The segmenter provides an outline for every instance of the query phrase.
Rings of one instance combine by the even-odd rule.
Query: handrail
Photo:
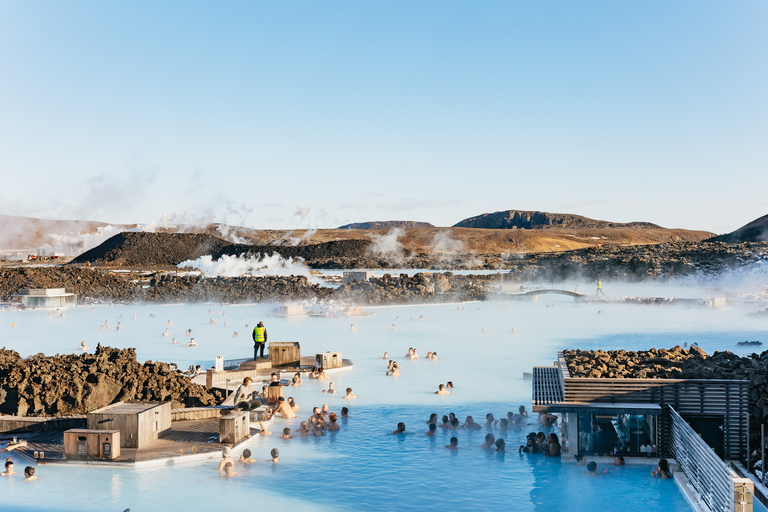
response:
[[[674,457],[678,464],[709,509],[714,512],[722,512],[733,511],[734,497],[734,485],[731,479],[736,476],[728,467],[675,410],[669,405],[669,410],[672,423],[671,450]]]

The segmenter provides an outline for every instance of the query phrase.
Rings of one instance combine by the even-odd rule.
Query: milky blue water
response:
[[[264,320],[271,341],[300,341],[303,355],[336,350],[355,363],[354,369],[331,375],[337,389],[352,387],[358,398],[350,403],[338,396],[320,393],[328,382],[305,380],[305,386],[287,389],[302,409],[297,420],[275,419],[270,428],[276,435],[252,440],[250,447],[259,463],[228,479],[218,476],[215,460],[148,468],[115,468],[38,466],[39,480],[33,483],[18,478],[0,479],[0,510],[158,510],[285,505],[297,510],[453,509],[458,510],[593,510],[601,508],[645,511],[662,503],[667,510],[689,510],[673,481],[650,479],[647,467],[611,468],[608,475],[586,477],[583,467],[537,456],[518,455],[516,448],[529,430],[540,430],[535,424],[496,434],[506,438],[509,452],[500,454],[479,449],[486,431],[458,431],[459,452],[443,449],[451,435],[441,430],[435,438],[424,437],[429,414],[455,412],[462,420],[469,414],[481,423],[489,411],[499,418],[523,403],[530,410],[530,382],[521,376],[534,365],[549,365],[562,348],[644,349],[696,342],[707,352],[726,349],[742,353],[735,343],[746,340],[768,341],[765,319],[749,316],[750,309],[717,310],[680,306],[653,307],[611,304],[575,304],[567,297],[545,296],[536,301],[479,303],[373,308],[374,316],[346,318],[293,318],[269,317],[274,305],[103,306],[68,309],[63,319],[44,311],[0,312],[0,344],[24,354],[73,353],[82,340],[92,349],[99,343],[119,347],[136,347],[139,359],[211,366],[216,354],[235,359],[253,354],[249,333],[258,320]],[[282,440],[277,438],[282,427],[298,428],[298,423],[310,416],[311,408],[326,403],[335,411],[348,404],[352,413],[339,432],[325,437]],[[385,351],[402,365],[401,377],[385,377],[385,362],[379,358]],[[434,396],[437,385],[450,380],[457,385],[452,395]],[[670,289],[630,289],[635,295],[670,296]],[[272,447],[279,447],[282,461],[276,466],[265,462]],[[422,359],[410,361],[403,358],[409,347],[417,347]],[[390,435],[400,420],[406,423],[407,435]],[[184,347],[190,327],[199,346]],[[438,351],[439,361],[423,360],[428,350]],[[707,296],[705,290],[685,289],[687,296]],[[107,319],[112,329],[98,330]],[[18,459],[17,471],[28,463]],[[161,336],[167,326],[172,337]],[[118,320],[124,328],[115,333]],[[173,336],[182,344],[170,344]]]

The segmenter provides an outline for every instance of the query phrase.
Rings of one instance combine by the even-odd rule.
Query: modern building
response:
[[[671,457],[672,429],[671,407],[693,428],[721,459],[738,460],[741,454],[747,450],[749,413],[749,380],[689,379],[587,378],[575,378],[570,376],[562,351],[553,367],[534,367],[533,372],[533,412],[555,414],[562,418],[561,429],[563,452],[570,455],[583,454],[599,455],[612,453],[616,449],[626,455],[648,456],[646,445],[654,448],[654,456]]]
[[[12,295],[12,297],[20,297],[23,306],[29,308],[56,308],[72,306],[76,305],[76,295],[73,293],[67,293],[64,288],[38,289],[25,289],[20,290],[19,294]]]

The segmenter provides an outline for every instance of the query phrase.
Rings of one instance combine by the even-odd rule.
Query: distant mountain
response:
[[[617,228],[660,228],[660,226],[645,222],[617,223],[592,219],[577,215],[531,211],[508,210],[494,213],[488,213],[466,219],[454,225],[453,227],[492,229],[542,229],[551,228],[574,229]]]
[[[717,242],[737,243],[750,242],[759,242],[768,241],[768,215],[765,215],[728,234],[717,236],[706,241]]]
[[[354,223],[341,226],[337,229],[349,229],[372,230],[379,230],[397,228],[409,229],[416,228],[432,228],[436,226],[426,222],[410,221],[372,221],[368,222]]]

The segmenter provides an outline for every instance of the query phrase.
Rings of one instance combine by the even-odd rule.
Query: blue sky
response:
[[[149,222],[167,215],[207,218],[258,228],[335,227],[346,222],[393,219],[426,221],[443,227],[480,213],[511,209],[572,213],[614,221],[651,221],[665,226],[728,232],[768,212],[768,3],[763,1],[579,2],[462,2],[440,1],[334,2],[0,1],[0,213],[123,223]]]

